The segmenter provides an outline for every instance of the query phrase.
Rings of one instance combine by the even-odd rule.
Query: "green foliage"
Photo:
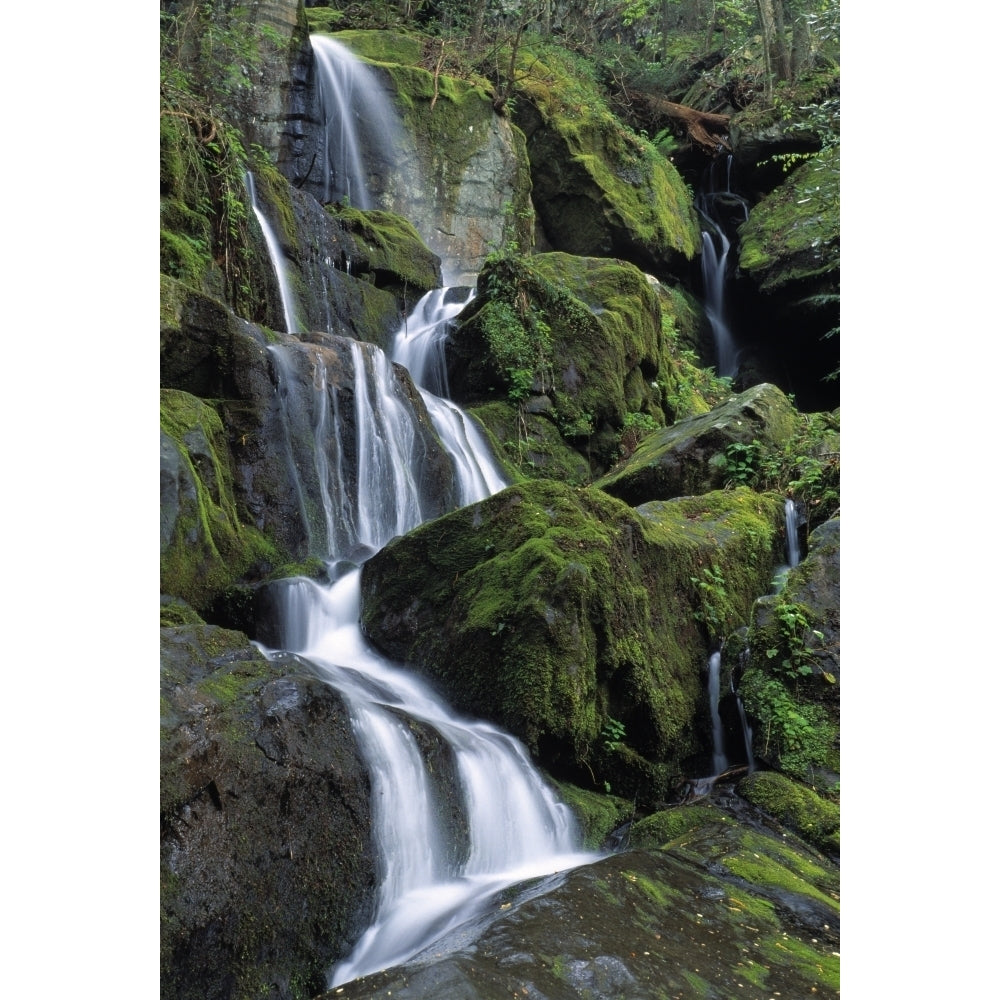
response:
[[[837,515],[840,505],[839,413],[805,414],[797,434],[780,450],[756,439],[748,443],[731,443],[723,453],[728,486],[748,486],[760,492],[771,491],[779,492],[796,500],[806,512],[809,523],[819,523]]]
[[[623,745],[626,729],[625,725],[620,721],[609,717],[602,728],[601,735],[602,744],[605,750],[609,752],[613,752],[619,749]]]
[[[732,379],[718,377],[712,368],[702,367],[696,353],[692,350],[681,346],[678,331],[672,318],[664,312],[662,325],[665,347],[670,361],[669,372],[664,379],[664,401],[674,421],[707,412],[727,399],[732,395]]]
[[[752,486],[759,478],[764,447],[759,441],[755,440],[746,444],[738,442],[734,442],[727,447],[724,452],[726,484],[730,486],[739,485]]]
[[[700,609],[693,613],[693,617],[704,624],[709,631],[710,638],[715,639],[721,638],[736,622],[737,617],[723,575],[715,563],[701,568],[700,574],[689,577],[690,581],[696,588],[700,598]]]
[[[254,259],[250,209],[245,179],[248,168],[270,168],[266,155],[258,146],[248,153],[242,136],[228,121],[227,102],[248,85],[247,73],[263,61],[257,34],[248,30],[249,7],[207,1],[182,7],[176,14],[161,13],[160,103],[161,271],[211,293],[224,295],[242,315],[254,316],[257,304],[251,276]],[[260,33],[268,45],[277,45],[282,40],[273,28]]]
[[[776,660],[780,665],[780,673],[789,679],[796,680],[802,677],[812,677],[815,671],[816,657],[806,640],[811,636],[822,641],[824,635],[811,627],[806,608],[782,598],[778,601],[773,610],[779,633],[779,644],[766,650],[767,659]]]
[[[838,730],[821,705],[797,700],[782,680],[754,669],[745,674],[740,686],[740,694],[747,712],[760,721],[756,729],[760,756],[779,760],[782,772],[814,785],[818,771],[839,769],[839,756],[836,750]]]

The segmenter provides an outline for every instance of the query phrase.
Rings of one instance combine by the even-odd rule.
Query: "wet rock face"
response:
[[[690,819],[684,822],[686,844],[632,850],[566,873],[514,887],[498,895],[477,929],[480,935],[473,945],[459,935],[441,940],[409,966],[372,975],[325,994],[330,1000],[463,998],[485,1000],[524,996],[542,1000],[619,1000],[657,1000],[665,996],[689,995],[694,985],[707,996],[747,995],[834,998],[839,990],[839,921],[836,870],[800,844],[763,832],[741,834],[739,825],[705,806],[690,808]]]
[[[653,500],[689,495],[698,495],[725,488],[727,476],[724,451],[732,443],[746,444],[756,439],[780,447],[790,439],[796,427],[797,413],[789,398],[776,386],[765,383],[752,388],[707,413],[684,420],[651,434],[640,442],[634,453],[623,466],[596,482],[596,486],[634,506]]]
[[[602,492],[537,481],[513,486],[479,503],[448,514],[392,541],[364,564],[362,572],[362,625],[369,638],[387,655],[428,676],[463,711],[496,722],[517,736],[554,773],[584,781],[609,781],[617,791],[645,799],[662,795],[660,769],[702,749],[696,739],[707,649],[699,624],[701,588],[691,578],[711,559],[723,567],[733,599],[748,609],[769,578],[775,526],[783,516],[780,499],[759,499],[745,489],[669,502],[654,511],[633,511]],[[608,716],[620,721],[628,731],[620,753],[610,753],[600,735]],[[744,545],[751,536],[761,548],[750,552]]]
[[[369,843],[368,771],[358,757],[347,714],[338,694],[295,657],[269,663],[241,634],[205,625],[186,625],[161,629],[161,995],[167,1000],[219,1000],[256,995],[284,998],[315,994],[325,986],[326,969],[344,954],[370,918],[375,883],[374,860]]]

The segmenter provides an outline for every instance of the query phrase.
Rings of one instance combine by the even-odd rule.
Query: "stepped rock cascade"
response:
[[[711,326],[716,350],[718,376],[735,377],[739,366],[739,351],[729,321],[726,300],[727,279],[731,269],[730,254],[734,244],[736,227],[748,218],[749,206],[745,199],[731,190],[731,176],[732,156],[727,156],[724,160],[718,159],[709,167],[703,187],[696,200],[696,208],[706,228],[702,230],[702,247],[701,262],[704,291],[705,312]],[[717,179],[719,173],[724,173],[724,183],[720,185]]]
[[[285,584],[280,614],[282,647],[311,661],[346,700],[359,746],[371,770],[374,830],[382,872],[375,919],[350,957],[332,972],[332,986],[406,960],[475,915],[493,893],[513,882],[570,868],[596,857],[580,850],[575,820],[534,769],[522,745],[490,724],[461,720],[411,673],[381,658],[360,633],[360,560],[423,520],[416,483],[420,480],[419,453],[412,446],[412,413],[398,406],[388,374],[389,362],[380,351],[357,343],[355,359],[358,383],[349,393],[358,411],[354,446],[339,445],[336,453],[355,455],[356,474],[340,465],[332,481],[356,481],[356,494],[328,492],[329,585],[298,577]],[[484,498],[505,485],[481,438],[457,407],[438,399],[439,407],[427,407],[435,423],[446,413],[441,435],[462,452],[454,464],[462,503]],[[445,744],[457,774],[462,806],[458,823],[450,823],[440,805],[413,724],[431,728]],[[317,452],[322,452],[344,402],[328,385],[318,365],[317,392],[330,399],[331,414],[314,427]],[[424,346],[440,349],[441,339],[425,335]],[[332,465],[326,457],[316,467],[328,474]],[[427,303],[417,306],[427,326]],[[454,431],[456,420],[465,432]]]

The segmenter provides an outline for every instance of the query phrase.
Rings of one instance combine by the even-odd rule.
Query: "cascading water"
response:
[[[712,329],[717,354],[717,371],[720,376],[732,377],[736,374],[739,363],[739,353],[729,321],[726,300],[726,287],[730,265],[729,256],[735,236],[735,226],[747,219],[749,210],[747,201],[730,189],[732,157],[728,155],[724,161],[716,160],[710,167],[702,190],[697,196],[696,207],[706,228],[702,230],[702,249],[701,262],[706,314]],[[720,188],[716,180],[720,163],[724,163],[725,184]]]
[[[252,209],[262,231],[279,287],[279,292],[285,321],[286,331],[291,334],[300,334],[296,321],[297,304],[289,279],[287,264],[276,235],[260,206],[257,198],[255,182],[252,173],[248,171],[245,175],[245,182]]]
[[[752,746],[753,733],[746,716],[742,700],[735,685],[734,677],[731,673],[730,680],[730,687],[735,699],[742,732],[747,763],[748,773],[752,773],[755,769],[754,758]],[[741,676],[746,660],[749,656],[749,649],[745,648],[740,654],[740,670]]]
[[[792,569],[798,565],[801,557],[798,534],[798,517],[795,502],[789,497],[785,502],[785,519],[788,561],[789,565]]]
[[[356,208],[369,209],[376,207],[370,173],[393,170],[402,126],[392,104],[385,98],[378,77],[342,43],[317,33],[310,40],[316,63],[321,109],[325,123],[322,146],[325,202],[340,201]]]
[[[461,719],[409,670],[384,660],[365,640],[359,626],[361,563],[393,538],[417,527],[428,516],[423,495],[425,447],[416,440],[417,415],[394,374],[393,363],[408,369],[454,471],[453,504],[464,505],[482,500],[507,485],[474,421],[448,400],[444,348],[448,324],[471,298],[475,290],[439,289],[425,295],[393,340],[392,361],[375,346],[354,341],[328,348],[296,343],[272,347],[289,458],[313,552],[321,539],[328,559],[328,584],[298,577],[274,589],[280,650],[264,650],[275,659],[293,654],[310,660],[342,695],[371,778],[373,830],[380,880],[373,921],[350,955],[331,971],[331,987],[411,959],[452,930],[475,918],[494,892],[517,881],[565,870],[596,858],[580,849],[580,835],[572,814],[533,767],[523,747],[512,737],[489,724]],[[363,208],[371,201],[364,164],[391,161],[392,146],[383,127],[395,114],[369,70],[332,38],[312,36],[326,121],[324,129],[328,200],[342,197]],[[430,774],[414,731],[437,734],[454,765],[456,806],[441,809],[441,791]],[[354,381],[329,379],[323,351],[336,353],[342,369],[353,368]],[[281,393],[282,381],[310,373],[313,392]]]
[[[336,449],[335,465],[346,450],[356,455],[356,477],[333,465],[328,456],[316,460],[316,472],[332,483],[357,482],[353,497],[333,485],[324,493],[332,583],[326,586],[303,577],[288,581],[281,591],[281,646],[312,661],[346,700],[356,737],[371,773],[374,828],[381,878],[374,921],[356,945],[354,952],[331,972],[331,987],[411,958],[452,929],[473,918],[493,893],[513,882],[570,868],[595,857],[579,850],[579,836],[572,815],[533,768],[523,748],[514,738],[485,723],[461,720],[412,674],[384,660],[365,642],[360,629],[360,559],[423,520],[418,489],[420,450],[413,447],[412,414],[397,404],[389,360],[376,348],[358,343],[351,346],[357,378],[349,393],[356,408],[354,448],[346,449],[331,441],[330,427],[342,428],[340,394],[329,385],[318,355],[314,372],[314,410],[331,411],[322,417],[286,414],[296,427],[310,427],[316,450]],[[506,485],[474,423],[455,406],[419,387],[439,436],[453,451],[460,503],[483,499]],[[395,341],[418,371],[443,371],[443,327],[466,299],[440,294],[421,302]],[[463,816],[457,830],[449,826],[437,804],[412,725],[414,720],[434,730],[451,750],[461,790]],[[285,652],[265,651],[275,659]]]
[[[728,763],[724,747],[724,731],[719,709],[721,657],[721,652],[717,650],[710,655],[708,663],[708,694],[712,725],[713,749],[713,775],[720,775],[725,771]]]

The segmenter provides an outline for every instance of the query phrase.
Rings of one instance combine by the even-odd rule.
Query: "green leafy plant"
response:
[[[749,443],[734,442],[727,446],[724,452],[726,485],[730,486],[743,485],[752,487],[756,484],[760,476],[764,447],[759,441],[755,440]]]
[[[602,745],[607,752],[613,752],[617,750],[624,744],[624,740],[626,729],[625,724],[616,719],[608,717],[602,729],[601,734]]]
[[[805,609],[800,605],[782,599],[774,606],[774,615],[779,628],[779,645],[766,649],[765,654],[770,661],[778,658],[782,674],[789,679],[797,680],[803,677],[812,677],[816,671],[817,656],[806,640],[811,636],[822,641],[824,637],[822,632],[812,628]]]
[[[693,612],[693,617],[706,626],[713,637],[722,636],[733,620],[734,614],[730,597],[727,590],[724,578],[716,565],[702,567],[700,574],[689,578],[691,583],[697,588],[701,604],[700,608]]]

